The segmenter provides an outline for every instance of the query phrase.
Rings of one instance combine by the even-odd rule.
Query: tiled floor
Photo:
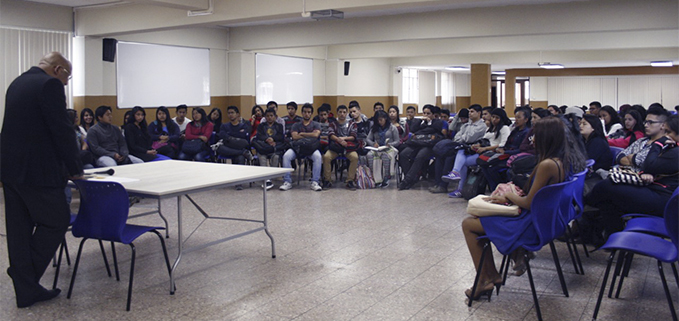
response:
[[[269,192],[270,229],[276,240],[277,258],[272,259],[269,239],[261,232],[184,255],[178,270],[177,293],[171,296],[158,239],[151,235],[141,237],[137,242],[137,261],[131,313],[124,310],[129,268],[129,249],[119,245],[117,249],[121,271],[121,281],[107,277],[96,242],[86,243],[73,297],[65,299],[73,266],[63,266],[58,286],[65,291],[56,299],[25,309],[16,309],[10,278],[4,273],[0,274],[0,320],[292,320],[535,320],[536,316],[527,277],[510,277],[498,296],[493,296],[491,302],[476,302],[468,309],[464,292],[473,283],[474,269],[460,229],[460,222],[465,216],[466,202],[428,193],[426,181],[408,191],[397,191],[394,184],[386,189],[349,191],[341,188],[320,192],[310,191],[306,182],[285,193],[275,189]],[[606,253],[596,252],[584,260],[586,275],[575,275],[563,243],[557,243],[570,297],[563,296],[548,247],[539,252],[532,265],[544,320],[587,320],[591,318],[605,266]],[[604,299],[598,320],[670,320],[670,314],[654,261],[639,257],[635,259],[631,276],[626,281],[620,299]],[[253,187],[239,191],[229,188],[192,195],[209,213],[228,212],[238,216],[256,218],[261,215],[261,191]],[[220,221],[203,224],[186,244],[193,245],[211,241],[222,233],[237,233],[246,229],[248,224]],[[176,254],[176,200],[163,201],[163,209],[170,219],[169,253]],[[195,228],[203,217],[184,200],[183,205],[185,225]],[[7,269],[6,239],[0,238],[0,272]],[[134,214],[146,211],[155,202],[145,199],[131,209]],[[135,219],[135,223],[159,225],[163,222],[154,215]],[[679,293],[670,271],[666,265],[675,307]],[[71,255],[74,260],[79,242],[69,234],[67,238]],[[51,286],[54,270],[50,266],[43,279],[44,286]]]

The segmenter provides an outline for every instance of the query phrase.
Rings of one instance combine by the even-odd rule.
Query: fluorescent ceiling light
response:
[[[566,68],[561,64],[555,64],[547,62],[543,63],[538,63],[538,64],[541,68],[548,69],[561,69]]]
[[[651,66],[656,67],[671,67],[673,66],[673,62],[671,61],[652,61],[651,64]]]
[[[469,71],[470,69],[469,67],[459,66],[450,66],[445,68],[446,70],[455,71]]]
[[[504,75],[507,73],[504,71],[492,71],[492,74],[499,75]]]

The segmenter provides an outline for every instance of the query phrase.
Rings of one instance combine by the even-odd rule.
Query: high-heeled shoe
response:
[[[487,296],[489,302],[491,301],[491,297],[493,292],[495,289],[495,284],[493,283],[489,283],[487,284],[486,284],[484,289],[480,289],[480,287],[477,287],[477,292],[475,296],[472,296],[472,289],[469,289],[465,290],[465,294],[469,300],[474,301],[480,300],[482,297]],[[490,288],[488,288],[488,285],[490,285]]]

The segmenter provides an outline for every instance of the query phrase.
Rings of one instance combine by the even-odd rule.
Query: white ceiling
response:
[[[71,7],[84,7],[89,6],[104,5],[123,4],[129,1],[113,0],[30,0],[28,1],[57,5]]]

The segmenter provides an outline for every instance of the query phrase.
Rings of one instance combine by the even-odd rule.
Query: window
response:
[[[403,104],[419,104],[419,83],[418,70],[410,68],[402,68],[403,78],[403,84],[402,88],[403,94]]]
[[[452,107],[455,102],[455,91],[454,74],[445,72],[441,73],[441,104],[446,107]]]

